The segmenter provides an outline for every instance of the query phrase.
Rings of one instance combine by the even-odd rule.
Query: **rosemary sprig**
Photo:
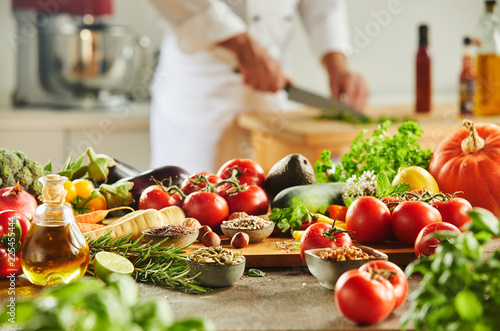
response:
[[[189,276],[190,269],[187,264],[183,249],[173,245],[169,246],[160,246],[166,239],[153,245],[141,242],[142,236],[134,241],[130,241],[131,234],[122,238],[112,239],[110,235],[111,231],[107,234],[89,242],[90,258],[89,268],[88,272],[94,275],[93,262],[96,253],[102,251],[114,252],[128,258],[134,264],[135,270],[133,275],[136,281],[143,282],[148,282],[169,287],[176,290],[183,290],[189,293],[203,293],[211,290],[210,289],[197,285],[192,282],[197,275],[193,277]]]

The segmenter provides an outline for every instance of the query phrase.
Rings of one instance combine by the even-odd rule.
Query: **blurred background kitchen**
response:
[[[50,159],[57,164],[61,162],[71,153],[78,155],[91,145],[98,152],[105,153],[143,170],[149,169],[148,95],[147,89],[154,67],[154,61],[160,40],[159,15],[149,1],[115,0],[109,22],[114,25],[126,27],[127,31],[118,29],[105,38],[116,38],[118,43],[130,43],[133,56],[127,60],[127,52],[116,55],[124,58],[123,63],[133,70],[109,84],[119,84],[119,93],[105,91],[93,100],[83,97],[59,98],[54,104],[43,107],[30,105],[20,108],[14,107],[13,96],[17,84],[16,69],[20,61],[26,61],[24,90],[28,98],[36,94],[30,86],[36,75],[46,75],[47,83],[58,89],[61,83],[50,72],[30,74],[30,70],[39,70],[28,65],[31,54],[16,54],[17,42],[28,43],[17,32],[11,1],[1,0],[0,8],[0,147],[24,151],[30,157],[44,164]],[[458,103],[459,78],[462,65],[463,37],[472,35],[479,19],[484,11],[484,2],[477,0],[347,0],[353,50],[350,59],[350,66],[366,78],[370,89],[370,106],[379,107],[399,105],[412,106],[415,101],[415,57],[418,46],[418,25],[427,24],[429,28],[429,48],[432,59],[432,81],[433,103]],[[287,65],[294,83],[325,96],[329,94],[326,74],[313,54],[303,28],[299,21],[291,43]],[[73,89],[87,91],[103,83],[98,81],[78,82],[78,76],[87,74],[74,68],[65,68],[67,54],[61,57],[57,68],[43,68],[47,71],[64,69],[69,71],[63,76]],[[87,45],[90,53],[95,45]],[[73,105],[69,111],[65,104]],[[69,37],[66,44],[71,45]]]

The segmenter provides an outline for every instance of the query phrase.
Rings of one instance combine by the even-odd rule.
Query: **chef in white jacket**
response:
[[[203,171],[214,172],[227,160],[237,157],[251,158],[251,145],[248,133],[238,127],[235,122],[238,115],[244,112],[273,111],[278,116],[287,109],[287,97],[284,88],[289,79],[282,67],[283,53],[292,32],[294,13],[297,8],[308,34],[315,53],[328,73],[332,95],[337,98],[342,95],[343,100],[359,109],[365,106],[368,94],[365,82],[361,76],[352,72],[348,68],[345,54],[350,46],[345,0],[152,0],[164,19],[164,36],[161,47],[159,61],[151,88],[152,99],[150,121],[151,151],[151,167],[174,165],[180,166],[192,173]]]

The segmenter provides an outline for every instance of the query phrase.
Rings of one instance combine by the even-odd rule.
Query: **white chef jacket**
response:
[[[241,76],[234,71],[238,63],[231,52],[216,44],[246,31],[277,59],[283,61],[284,50],[292,32],[294,13],[297,8],[310,38],[312,47],[319,60],[325,53],[334,51],[346,53],[350,45],[345,4],[343,0],[151,0],[165,20],[163,28],[164,36],[161,46],[159,61],[151,88],[152,99],[150,120],[151,166],[176,165],[182,167],[192,173],[203,171],[214,172],[228,159],[238,157],[252,157],[252,149],[248,133],[238,127],[235,122],[238,115],[245,112],[272,111],[279,117],[286,108],[286,92],[274,93],[259,92],[244,84]]]

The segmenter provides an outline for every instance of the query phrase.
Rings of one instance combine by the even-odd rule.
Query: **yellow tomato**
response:
[[[77,193],[76,188],[74,184],[70,181],[66,181],[64,184],[64,188],[67,191],[65,199],[66,202],[71,202],[75,197],[76,199]]]
[[[106,210],[107,208],[107,203],[105,197],[101,194],[99,192],[99,196],[93,199],[88,202],[89,212],[95,211],[98,210]]]
[[[84,179],[78,179],[73,181],[73,183],[76,189],[77,196],[81,197],[85,199],[89,197],[92,191],[95,187],[94,187],[93,183],[88,180]]]

